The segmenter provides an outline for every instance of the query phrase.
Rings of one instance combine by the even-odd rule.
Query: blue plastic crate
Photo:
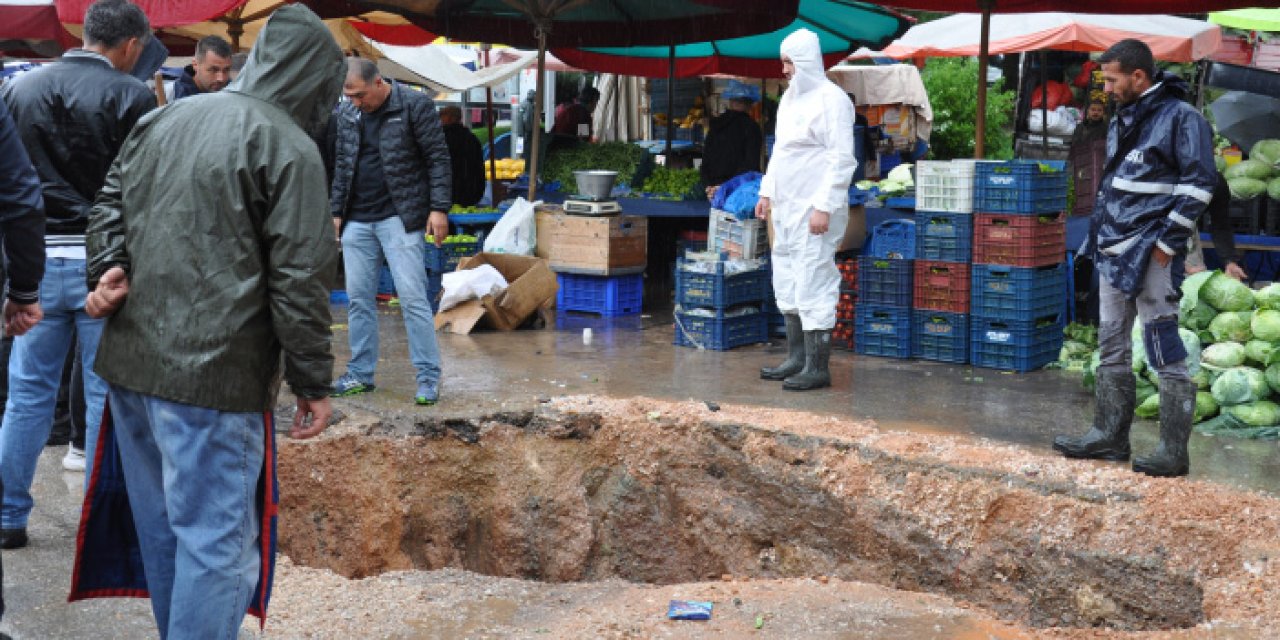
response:
[[[989,318],[1016,321],[1022,321],[1062,312],[1069,303],[1067,291],[1067,272],[1065,264],[1040,267],[1015,267],[1000,265],[972,264],[971,269],[971,313]]]
[[[855,316],[855,352],[859,354],[907,359],[911,357],[912,349],[912,317],[910,309],[859,304]]]
[[[988,213],[1036,214],[1061,212],[1066,209],[1068,184],[1068,174],[1065,161],[1010,160],[1002,162],[978,162],[975,175],[974,211]]]
[[[858,303],[863,304],[908,308],[912,307],[913,293],[913,261],[906,259],[892,259],[864,256],[859,259],[858,288]]]
[[[768,315],[762,312],[739,316],[725,316],[722,310],[714,317],[691,314],[678,310],[674,313],[676,322],[674,344],[678,346],[700,347],[711,350],[728,350],[744,345],[767,342],[769,337]]]
[[[969,350],[969,316],[965,314],[926,310],[917,310],[913,312],[912,341],[912,353],[913,357],[937,361],[964,364],[968,362]]]
[[[426,292],[433,313],[437,312],[439,308],[440,296],[442,289],[442,283],[443,273],[427,272],[427,283]]]
[[[972,254],[973,222],[972,214],[944,212],[916,212],[915,217],[915,227],[916,245],[915,258],[921,260],[955,262],[969,262]]]
[[[1057,359],[1062,345],[1064,321],[1061,312],[1025,321],[1014,321],[970,316],[971,360],[974,366],[1019,372],[1033,371]]]
[[[377,291],[377,295],[390,296],[396,296],[396,291],[392,275],[388,265],[384,264],[380,267],[379,274],[379,282]]]
[[[345,290],[332,290],[330,296],[330,304],[341,305],[345,305],[349,304],[349,296]]]
[[[761,303],[770,298],[770,268],[767,264],[756,270],[732,275],[724,275],[725,262],[715,262],[716,273],[704,273],[686,270],[694,265],[694,261],[680,259],[676,271],[676,304],[687,307],[703,307],[724,308],[740,304]]]
[[[599,276],[559,273],[557,277],[559,288],[557,294],[557,308],[562,311],[574,311],[596,313],[606,316],[620,316],[640,313],[642,309],[644,283],[642,274],[614,276]]]
[[[880,223],[874,227],[863,253],[867,256],[883,258],[902,259],[913,259],[915,255],[916,242],[915,238],[916,230],[914,220],[898,219],[891,219]]]
[[[445,243],[438,248],[433,242],[426,242],[425,265],[427,271],[435,273],[445,273],[455,271],[461,259],[480,253],[481,242],[465,242]]]

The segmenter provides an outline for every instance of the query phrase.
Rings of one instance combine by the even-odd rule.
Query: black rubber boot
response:
[[[805,365],[801,371],[785,380],[783,386],[784,390],[801,391],[829,387],[831,383],[829,368],[829,361],[831,350],[831,330],[803,331],[804,339]]]
[[[1055,438],[1052,448],[1069,458],[1128,461],[1131,453],[1129,437],[1136,401],[1136,382],[1134,374],[1126,368],[1120,371],[1098,370],[1096,381],[1096,413],[1093,427],[1081,437],[1059,436]]]
[[[1188,443],[1191,433],[1196,401],[1197,384],[1189,380],[1165,380],[1161,382],[1159,418],[1160,422],[1160,438],[1156,451],[1150,456],[1134,458],[1133,471],[1157,477],[1172,477],[1188,475],[1189,469]]]
[[[804,335],[799,314],[784,314],[787,343],[789,354],[786,360],[776,367],[763,367],[760,371],[760,378],[767,380],[783,380],[801,371],[805,364],[805,350]]]

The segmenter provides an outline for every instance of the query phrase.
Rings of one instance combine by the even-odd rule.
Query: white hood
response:
[[[806,29],[799,29],[786,37],[781,43],[780,52],[791,60],[795,70],[789,88],[801,94],[814,90],[826,81],[824,65],[819,40],[815,33]]]

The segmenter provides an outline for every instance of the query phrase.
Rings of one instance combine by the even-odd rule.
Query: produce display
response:
[[[496,178],[499,180],[513,180],[519,178],[525,171],[525,160],[516,158],[503,158],[494,161],[494,168],[496,172]],[[485,163],[485,176],[489,177],[489,164],[487,160]]]
[[[452,214],[464,214],[487,213],[496,213],[498,210],[492,207],[470,206],[462,207],[464,206],[454,204],[447,213]]]
[[[479,238],[473,235],[463,234],[448,235],[443,241],[442,244],[447,245],[451,244],[474,243],[479,242]],[[434,236],[431,234],[425,234],[425,240],[429,243],[434,244]]]
[[[652,159],[648,152],[633,144],[622,142],[608,142],[585,145],[570,149],[561,149],[548,153],[541,175],[543,180],[548,183],[559,182],[561,193],[577,194],[577,185],[573,172],[584,170],[610,170],[618,172],[616,186],[631,185],[636,181],[636,176]]]
[[[657,166],[653,171],[644,181],[638,192],[648,197],[665,200],[705,199],[705,190],[702,185],[699,169],[671,169],[664,166]]]
[[[1280,408],[1275,401],[1280,399],[1280,282],[1255,291],[1218,271],[1206,271],[1189,276],[1182,285],[1179,334],[1189,355],[1187,361],[1188,371],[1198,387],[1195,420],[1212,433],[1237,433],[1253,437],[1280,437]],[[1065,370],[1081,372],[1085,387],[1092,389],[1099,358],[1096,329],[1073,323],[1067,326],[1059,366]],[[1132,368],[1137,378],[1137,406],[1134,414],[1141,418],[1157,418],[1159,410],[1159,377],[1147,362],[1140,324],[1136,321],[1132,333]]]
[[[1243,200],[1266,196],[1280,201],[1280,139],[1264,139],[1254,144],[1249,153],[1249,158],[1228,167],[1223,159],[1217,166],[1227,180],[1232,199]]]
[[[701,120],[704,115],[704,106],[705,102],[703,97],[699,96],[694,100],[694,106],[688,111],[684,117],[675,120],[675,125],[679,128],[691,128]],[[665,112],[658,112],[653,115],[654,124],[658,126],[669,126],[671,119]]]
[[[869,180],[858,181],[855,185],[860,190],[867,191],[876,190],[881,199],[889,197],[902,196],[914,189],[914,183],[911,172],[912,165],[904,163],[893,168],[886,177],[878,182]]]

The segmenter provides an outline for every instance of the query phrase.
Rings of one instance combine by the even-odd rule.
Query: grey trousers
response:
[[[1150,366],[1155,369],[1161,378],[1189,380],[1184,354],[1176,357],[1181,341],[1177,331],[1179,308],[1179,296],[1172,283],[1172,265],[1162,267],[1154,259],[1150,259],[1143,279],[1142,288],[1135,300],[1114,287],[1105,278],[1100,278],[1099,299],[1099,317],[1100,368],[1128,369],[1132,362],[1132,342],[1131,331],[1136,317],[1144,323],[1142,332]]]

